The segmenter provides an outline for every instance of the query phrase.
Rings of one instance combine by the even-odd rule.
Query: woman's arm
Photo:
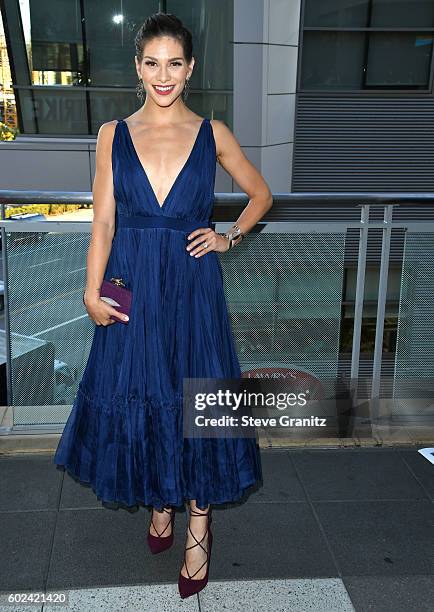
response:
[[[111,121],[101,125],[98,133],[96,149],[96,170],[93,183],[93,213],[92,232],[87,257],[86,288],[84,296],[84,301],[89,314],[97,324],[110,324],[116,321],[110,320],[110,313],[119,315],[118,311],[99,298],[100,290],[111,249],[115,226],[115,201],[113,191],[112,152],[112,144],[117,121]]]
[[[217,161],[232,177],[249,197],[249,201],[236,223],[244,234],[250,231],[272,206],[273,202],[273,197],[268,185],[256,167],[248,160],[235,137],[225,123],[219,120],[212,120],[217,152]]]
[[[243,235],[250,231],[272,206],[273,202],[273,197],[268,185],[256,167],[248,160],[235,137],[224,122],[215,119],[210,121],[213,129],[216,146],[217,161],[234,179],[245,193],[249,196],[249,202],[243,210],[235,224],[239,227]],[[192,241],[188,249],[193,256],[200,257],[207,252],[200,247],[203,238],[201,229],[192,232],[189,237]],[[220,252],[228,249],[229,243],[227,238],[218,234],[212,238],[206,238],[212,249]],[[233,240],[233,246],[243,239],[241,237]]]

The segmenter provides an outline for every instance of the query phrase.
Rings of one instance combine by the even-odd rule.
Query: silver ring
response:
[[[203,245],[204,250],[205,249],[208,248],[207,242],[204,242]]]

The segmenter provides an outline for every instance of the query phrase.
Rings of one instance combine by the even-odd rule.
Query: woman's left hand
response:
[[[186,248],[190,255],[197,258],[211,251],[224,252],[228,250],[228,240],[210,228],[198,228],[190,233],[187,238],[191,241]]]

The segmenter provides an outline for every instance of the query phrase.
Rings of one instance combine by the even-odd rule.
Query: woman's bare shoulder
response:
[[[233,144],[236,140],[232,132],[223,120],[213,119],[209,121],[213,129],[215,144],[216,142],[217,157],[219,157],[223,151]]]
[[[96,144],[96,160],[97,166],[101,164],[105,164],[111,158],[112,148],[113,143],[115,130],[117,124],[117,120],[113,120],[102,124],[99,129],[98,132]]]
[[[212,126],[215,133],[220,133],[226,131],[224,130],[229,130],[229,129],[224,122],[224,121],[216,119],[211,119],[210,122]]]
[[[117,123],[117,119],[103,123],[99,128],[97,138],[97,152],[102,150],[110,154],[111,150],[115,131]]]
[[[101,125],[98,131],[98,138],[102,138],[104,139],[114,135],[114,131],[118,122],[117,120],[113,120],[104,123]]]

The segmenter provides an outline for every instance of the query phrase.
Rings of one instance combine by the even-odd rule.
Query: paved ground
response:
[[[183,552],[187,514],[180,512],[175,521],[175,543],[172,549],[154,557],[148,550],[145,539],[150,513],[142,507],[135,513],[105,509],[90,489],[76,483],[52,464],[52,454],[0,458],[0,589],[6,594],[26,591],[67,592],[70,604],[62,609],[90,612],[96,610],[123,610],[147,612],[190,610],[205,612],[227,610],[319,612],[360,611],[420,612],[434,609],[434,466],[419,454],[415,446],[390,448],[280,449],[262,450],[264,485],[251,493],[243,503],[224,508],[214,506],[213,519],[214,542],[209,584],[201,594],[185,600],[179,599],[176,583]],[[54,607],[8,605],[2,600],[0,610],[50,610]]]

